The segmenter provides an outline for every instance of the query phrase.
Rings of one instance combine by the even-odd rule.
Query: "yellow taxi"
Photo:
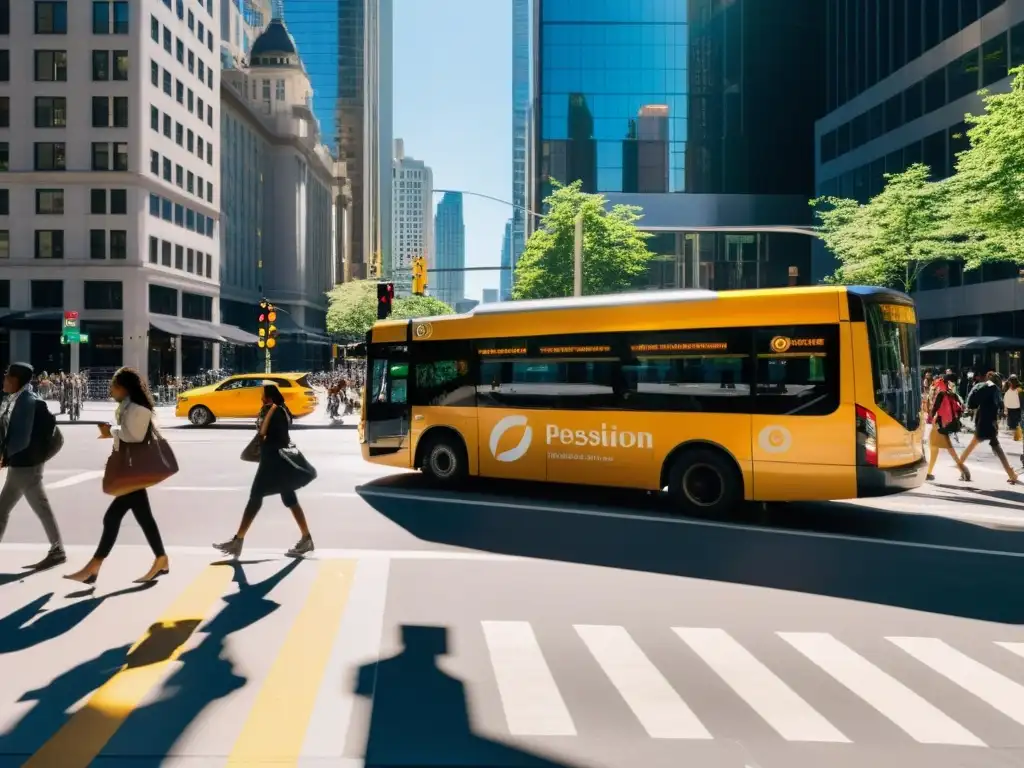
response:
[[[201,427],[212,425],[216,420],[225,418],[236,419],[257,417],[261,408],[262,388],[265,381],[276,384],[284,397],[286,405],[296,419],[314,413],[318,399],[305,373],[275,373],[271,374],[242,374],[230,377],[217,383],[188,390],[178,395],[175,416],[188,419],[193,425]]]

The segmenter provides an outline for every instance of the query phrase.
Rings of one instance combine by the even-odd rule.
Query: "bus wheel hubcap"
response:
[[[696,464],[686,469],[682,481],[682,490],[686,497],[692,504],[702,507],[709,507],[714,505],[722,498],[724,491],[724,481],[716,468],[706,464]]]
[[[433,451],[431,457],[431,464],[434,474],[440,477],[448,477],[455,471],[456,461],[452,451],[446,446],[438,446]]]

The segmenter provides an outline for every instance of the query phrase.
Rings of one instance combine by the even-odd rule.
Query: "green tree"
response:
[[[581,182],[577,181],[566,186],[553,181],[554,191],[544,202],[549,206],[540,226],[530,237],[516,265],[513,299],[534,299],[572,296],[574,286],[574,251],[575,221],[578,213],[583,213],[583,294],[590,295],[620,292],[636,285],[646,273],[648,263],[653,256],[646,243],[651,234],[638,230],[637,223],[642,217],[640,207],[615,204],[610,211],[605,209],[605,198],[601,195],[581,192]]]
[[[328,294],[327,331],[349,341],[361,341],[377,319],[377,280],[357,280],[336,285]],[[435,297],[427,296],[396,297],[391,318],[401,319],[452,314],[454,309]]]
[[[1021,263],[1024,259],[1024,66],[1011,70],[1013,77],[1009,93],[992,94],[982,90],[984,113],[977,115],[967,115],[969,148],[959,153],[952,185],[956,204],[951,207],[951,215],[959,228],[972,234],[972,249],[978,261],[1003,259]]]
[[[981,255],[968,249],[966,236],[951,221],[949,210],[951,203],[950,184],[929,182],[929,166],[914,164],[901,173],[885,175],[886,183],[883,191],[864,204],[846,198],[820,197],[810,201],[816,209],[820,237],[839,262],[839,269],[825,281],[833,283],[878,285],[898,288],[906,292],[912,291],[922,270],[934,261],[963,256],[969,269]]]

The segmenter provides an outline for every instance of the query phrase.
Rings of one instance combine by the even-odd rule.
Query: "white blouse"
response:
[[[1018,409],[1021,407],[1020,396],[1020,390],[1018,389],[1008,388],[1004,394],[1004,407],[1008,409]]]
[[[111,433],[114,441],[113,450],[118,450],[120,442],[139,443],[145,439],[153,417],[153,412],[146,408],[125,400],[117,409],[116,418],[118,425],[111,427]]]

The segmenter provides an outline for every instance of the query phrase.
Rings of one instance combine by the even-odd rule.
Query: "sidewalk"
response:
[[[105,401],[88,401],[83,404],[81,417],[77,424],[94,425],[107,422],[113,422],[116,403],[112,400]],[[333,425],[327,415],[326,403],[323,403],[310,415],[296,421],[297,425],[304,428],[316,427],[325,429]],[[188,419],[175,417],[175,405],[158,405],[155,410],[159,423],[165,427],[181,427],[189,425]],[[57,417],[58,424],[71,423],[67,415],[60,415],[60,404],[55,401],[47,401],[48,407]],[[250,420],[240,419],[229,419],[222,423],[235,425]],[[346,417],[346,423],[351,424],[359,418],[351,416]],[[210,429],[217,429],[218,422]]]

